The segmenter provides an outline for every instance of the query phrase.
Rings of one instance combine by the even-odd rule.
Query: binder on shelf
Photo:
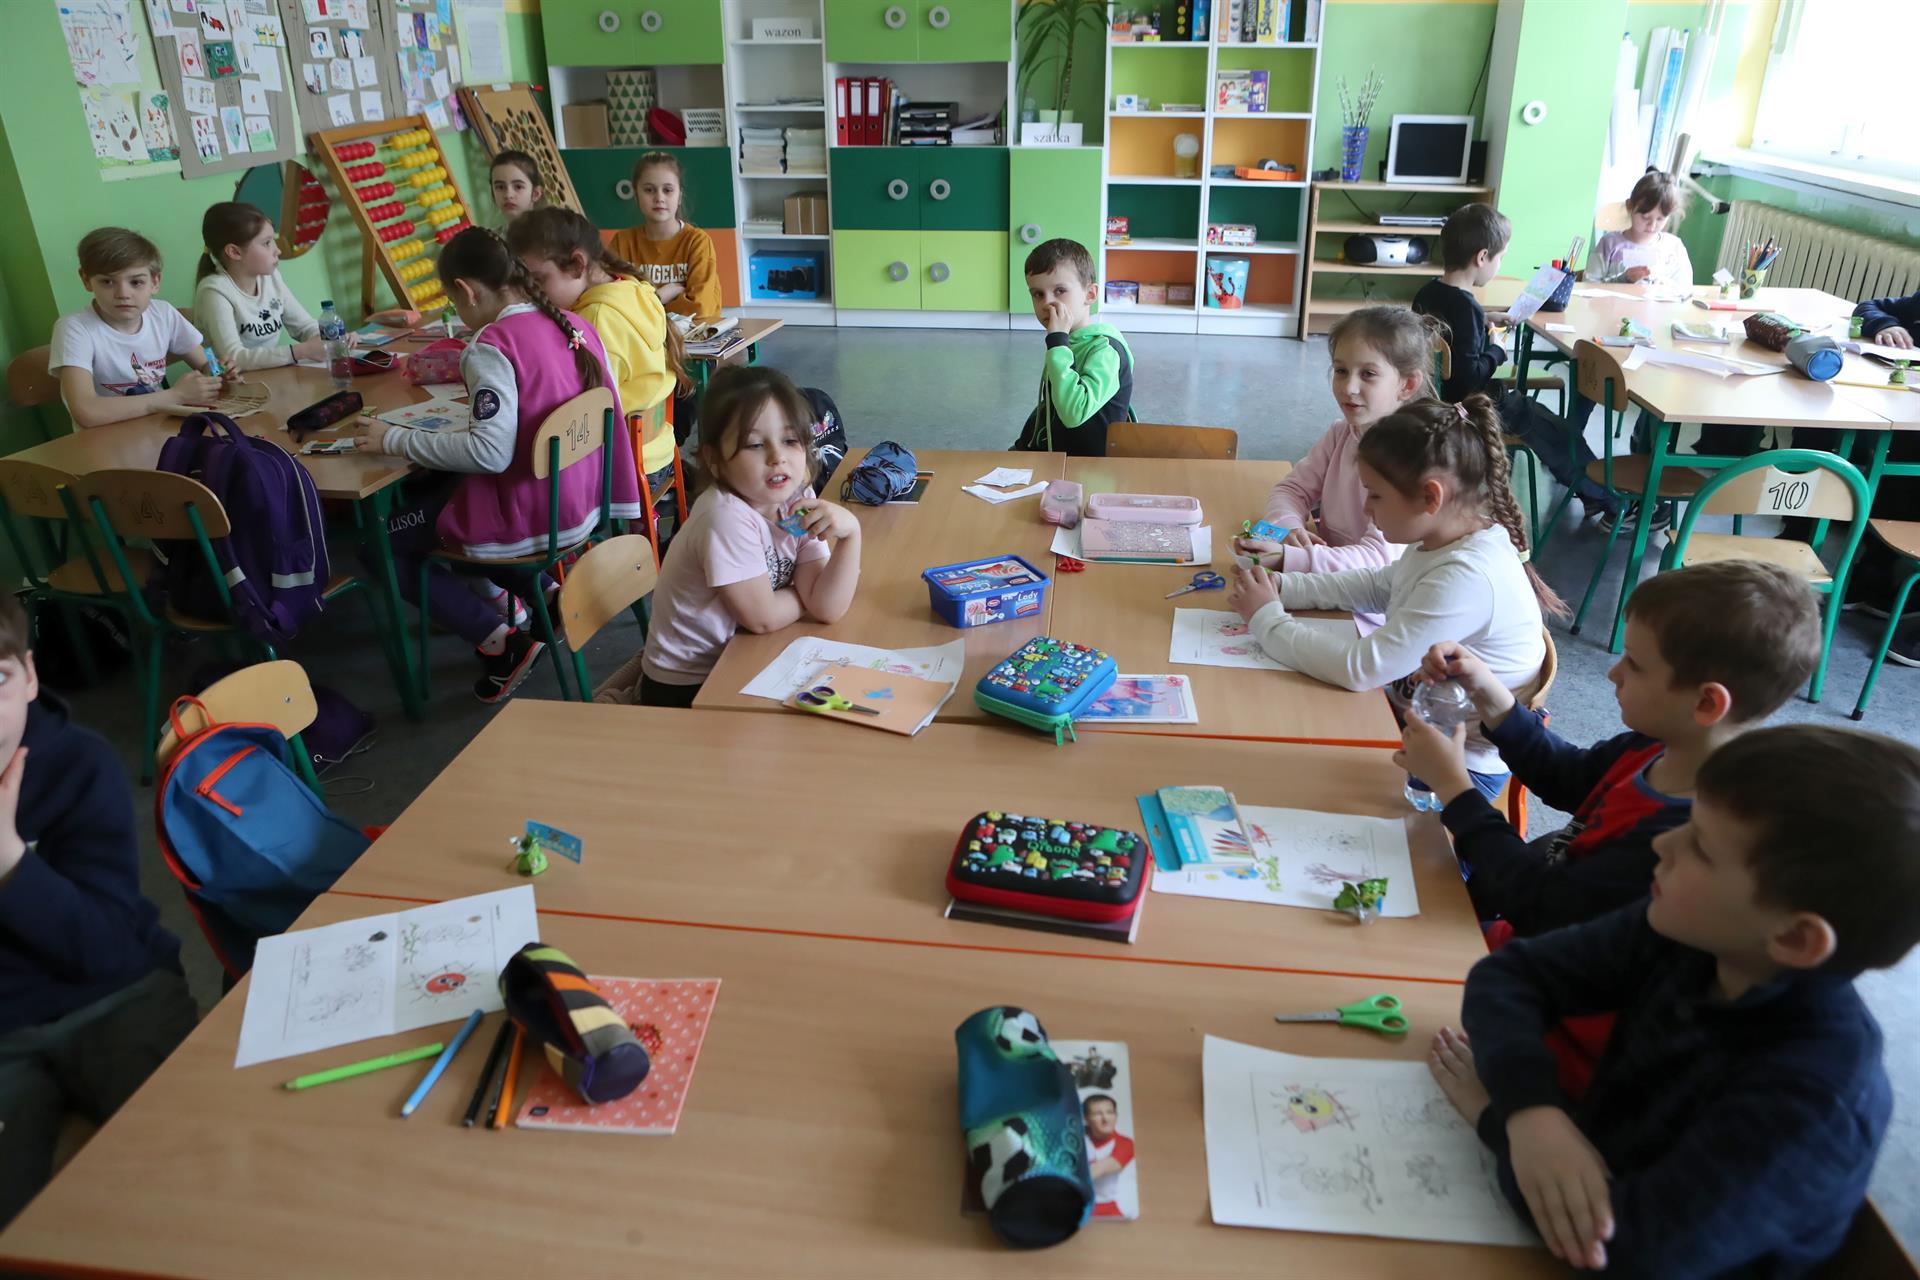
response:
[[[849,144],[848,87],[848,78],[843,76],[836,78],[834,95],[836,139],[838,145],[845,146]]]
[[[882,140],[881,90],[882,82],[879,77],[866,79],[865,134],[865,144],[871,146],[880,145]]]

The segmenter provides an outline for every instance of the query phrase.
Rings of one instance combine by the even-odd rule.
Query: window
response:
[[[1912,0],[1782,0],[1754,125],[1753,150],[1876,175],[1920,179],[1920,150],[1913,147],[1911,125],[1912,34],[1916,10]]]

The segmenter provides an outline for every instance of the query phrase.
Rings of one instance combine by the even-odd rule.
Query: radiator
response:
[[[1843,298],[1859,300],[1910,294],[1920,290],[1920,247],[1872,237],[1755,201],[1734,201],[1727,216],[1718,265],[1738,275],[1745,265],[1743,256],[1749,243],[1761,243],[1772,237],[1780,247],[1780,254],[1767,274],[1767,286],[1816,288]]]

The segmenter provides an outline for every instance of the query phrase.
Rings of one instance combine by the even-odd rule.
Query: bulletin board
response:
[[[301,148],[280,55],[285,33],[264,0],[171,0],[164,13],[158,4],[147,5],[159,75],[170,101],[182,175],[189,178],[250,168],[291,158]]]
[[[179,172],[178,149],[168,94],[160,81],[151,42],[141,39],[139,21],[128,8],[129,0],[55,0],[92,147],[104,181]],[[156,0],[164,17],[167,0]]]
[[[287,35],[287,53],[293,69],[290,91],[297,103],[302,137],[328,130],[384,121],[403,113],[392,89],[397,82],[392,70],[393,0],[277,0]]]
[[[467,127],[454,89],[462,80],[464,69],[454,19],[453,0],[389,0],[394,9],[394,55],[390,64],[393,71],[395,115],[424,114],[433,129]]]

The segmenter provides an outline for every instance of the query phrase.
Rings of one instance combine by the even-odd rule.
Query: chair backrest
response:
[[[1920,1277],[1920,1269],[1889,1226],[1873,1201],[1869,1199],[1855,1213],[1847,1235],[1839,1251],[1812,1273],[1817,1280],[1860,1280],[1870,1276],[1875,1280],[1915,1280]]]
[[[1580,340],[1575,347],[1577,388],[1581,394],[1598,405],[1616,411],[1624,411],[1629,403],[1625,374],[1618,360],[1610,350],[1590,341]]]
[[[546,480],[551,474],[552,451],[549,442],[557,439],[560,445],[558,464],[562,471],[605,445],[604,420],[614,409],[613,393],[608,387],[591,389],[563,403],[547,415],[535,433],[531,462],[534,477]]]
[[[76,478],[73,486],[82,503],[91,505],[96,498],[110,529],[123,538],[141,538],[194,540],[200,531],[210,538],[229,536],[231,529],[227,515],[218,498],[203,484],[187,476],[147,469],[111,469],[91,472]]]
[[[1819,520],[1851,521],[1865,505],[1864,482],[1859,498],[1845,480],[1829,483],[1820,473],[1823,469],[1846,475],[1820,460],[1844,461],[1833,455],[1810,449],[1768,450],[1716,474],[1694,499],[1706,514],[1729,515],[1760,515],[1787,514]]]
[[[0,499],[11,514],[29,518],[65,520],[69,514],[59,498],[58,489],[62,486],[74,486],[74,476],[44,465],[12,459],[0,458]]]
[[[1545,643],[1545,652],[1536,685],[1524,702],[1529,709],[1537,711],[1544,707],[1549,693],[1557,677],[1558,669],[1557,650],[1550,630],[1543,627],[1543,636]]]
[[[570,647],[583,646],[611,619],[653,591],[659,575],[650,542],[641,534],[624,534],[597,545],[576,560],[568,572],[560,593],[560,610]]]
[[[255,664],[231,673],[196,695],[214,722],[268,723],[273,725],[290,741],[312,724],[318,711],[310,681],[300,664],[288,659]],[[181,740],[169,723],[156,750],[156,764],[162,773]],[[204,726],[196,723],[184,725],[190,734]]]
[[[59,377],[49,369],[50,345],[42,345],[23,352],[9,363],[7,371],[7,385],[10,396],[15,403],[25,407],[34,407],[56,401],[60,396]]]
[[[1434,354],[1435,365],[1434,376],[1436,384],[1451,377],[1452,373],[1452,355],[1450,343],[1446,340],[1436,336],[1433,340],[1435,345]]]
[[[1107,456],[1148,458],[1230,460],[1237,458],[1238,436],[1231,428],[1115,422],[1108,429]]]

